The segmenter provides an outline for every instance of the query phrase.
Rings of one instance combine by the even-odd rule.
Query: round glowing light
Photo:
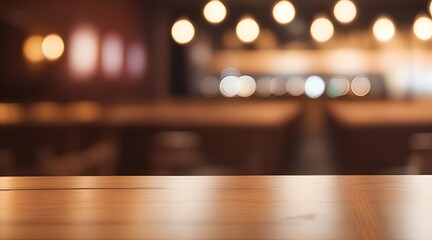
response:
[[[277,78],[273,78],[270,83],[270,90],[273,95],[278,96],[282,96],[286,94],[287,93],[286,88],[286,81],[285,79],[276,77]]]
[[[368,77],[356,77],[351,83],[351,89],[353,93],[357,96],[361,97],[365,96],[370,92],[371,88],[371,83]]]
[[[249,97],[255,93],[256,89],[256,83],[254,78],[250,76],[244,75],[246,76],[242,76],[238,79],[240,87],[239,88],[237,95],[241,97]]]
[[[305,89],[304,88],[305,82],[303,78],[298,77],[294,77],[290,79],[289,79],[286,84],[286,88],[288,93],[293,96],[300,96],[305,93],[304,92]]]
[[[23,53],[26,59],[29,61],[34,63],[42,61],[44,58],[44,54],[43,54],[41,46],[42,46],[43,38],[42,36],[34,35],[26,39],[23,45]]]
[[[351,22],[355,19],[357,12],[356,6],[355,5],[352,1],[348,0],[339,0],[334,7],[334,15],[337,20],[341,23],[346,24]]]
[[[246,43],[250,43],[254,41],[258,38],[260,32],[260,28],[257,22],[253,19],[248,17],[241,20],[237,25],[236,29],[236,33],[238,37],[242,42]]]
[[[271,95],[272,94],[271,91],[270,86],[272,79],[268,77],[264,77],[257,80],[257,86],[256,92],[259,96],[263,97],[267,97]]]
[[[423,16],[421,16],[416,19],[414,24],[413,27],[413,31],[417,38],[424,41],[429,40],[432,36],[432,21],[429,17]]]
[[[215,0],[208,2],[205,6],[203,12],[205,19],[209,22],[213,24],[216,24],[222,22],[225,18],[227,13],[226,8],[223,3],[217,0]]]
[[[431,16],[432,14],[432,1],[430,1],[429,6],[429,12]]]
[[[395,27],[393,23],[389,18],[385,17],[381,17],[374,23],[373,28],[373,32],[374,34],[376,39],[381,42],[386,42],[390,40],[394,37],[395,33]]]
[[[42,51],[44,55],[47,59],[52,61],[57,59],[61,57],[64,51],[64,45],[63,41],[61,37],[55,34],[51,34],[44,38],[44,39],[42,43]]]
[[[71,73],[75,78],[84,79],[88,80],[95,75],[98,64],[99,50],[99,40],[97,32],[90,26],[83,25],[74,30],[71,37],[70,42],[68,58],[69,58],[69,66]]]
[[[218,78],[214,76],[208,76],[202,80],[199,87],[201,94],[206,97],[211,98],[216,97],[219,93],[219,78]]]
[[[318,42],[327,42],[332,37],[334,33],[334,29],[333,25],[331,21],[324,17],[320,17],[313,21],[312,25],[311,26],[310,32],[313,38]]]
[[[103,40],[102,47],[102,57],[101,55],[102,70],[105,75],[110,78],[118,77],[121,73],[123,66],[124,52],[123,43],[120,35],[116,33],[111,33]]]
[[[334,98],[346,95],[349,92],[350,88],[350,84],[349,80],[345,77],[341,77],[343,76],[339,77],[334,77],[331,79],[330,79],[327,90],[327,95],[330,97]]]
[[[236,96],[240,89],[240,86],[239,77],[235,76],[228,76],[224,78],[223,78],[221,82],[220,83],[220,91],[223,96],[231,98]]]
[[[284,0],[279,2],[273,7],[273,16],[276,21],[281,24],[287,24],[291,22],[294,18],[296,13],[295,9],[292,3]]]
[[[174,41],[180,44],[186,44],[190,42],[194,37],[195,33],[195,29],[193,25],[189,20],[185,19],[180,19],[174,23],[171,30],[171,34]]]
[[[315,76],[311,76],[306,80],[305,85],[305,91],[306,95],[310,98],[315,99],[319,97],[324,93],[325,89],[325,83],[323,79],[321,77],[314,75]]]

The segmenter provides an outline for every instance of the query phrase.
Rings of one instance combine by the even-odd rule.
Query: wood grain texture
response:
[[[432,230],[430,226],[432,219],[432,177],[396,176],[383,177],[379,176],[261,176],[236,177],[30,177],[8,177],[0,178],[0,239],[208,239],[388,239],[432,239]]]

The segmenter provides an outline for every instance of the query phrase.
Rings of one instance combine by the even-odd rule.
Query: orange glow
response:
[[[42,51],[42,47],[43,37],[38,35],[34,35],[29,37],[25,40],[25,41],[23,45],[23,53],[25,57],[29,62],[36,63],[41,61],[44,59],[44,55]]]

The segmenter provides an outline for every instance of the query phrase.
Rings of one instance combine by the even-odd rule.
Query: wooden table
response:
[[[0,178],[0,239],[174,239],[196,240],[217,239],[370,239],[384,240],[389,239],[432,239],[432,177],[424,176],[276,176],[248,177],[8,177]]]

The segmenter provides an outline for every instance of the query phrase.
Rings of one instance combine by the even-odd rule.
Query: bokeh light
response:
[[[262,97],[267,97],[271,95],[272,93],[270,87],[270,86],[272,79],[269,77],[261,77],[263,78],[259,78],[256,83],[257,87],[256,90],[256,94]]]
[[[296,12],[295,8],[291,2],[285,0],[281,1],[280,1],[274,5],[272,13],[274,18],[278,23],[283,24],[287,24],[291,22],[295,17]]]
[[[239,70],[233,67],[228,67],[224,69],[221,73],[220,78],[222,79],[228,76],[235,76],[240,77],[241,74]]]
[[[202,95],[206,97],[211,98],[215,97],[219,95],[219,86],[220,82],[219,78],[218,78],[214,76],[207,76],[200,82],[199,89]]]
[[[429,2],[429,14],[432,15],[432,0]]]
[[[102,46],[102,70],[105,75],[109,78],[113,78],[117,77],[121,74],[123,66],[124,58],[124,48],[122,40],[120,35],[116,33],[112,33],[107,35],[103,41]]]
[[[23,53],[25,57],[29,62],[36,63],[41,61],[44,59],[44,55],[42,51],[42,47],[43,37],[38,35],[34,35],[29,37],[25,40],[25,41],[23,45]]]
[[[381,18],[377,19],[373,26],[373,32],[376,39],[381,42],[385,42],[389,41],[394,37],[395,33],[395,27],[393,23],[389,18],[385,17],[379,17]]]
[[[321,77],[314,75],[308,78],[305,83],[305,92],[308,97],[314,99],[318,98],[324,93],[325,89],[325,84],[324,80]]]
[[[357,96],[358,96],[362,97],[367,95],[371,90],[371,83],[369,78],[365,77],[356,77],[351,83],[351,91]]]
[[[174,41],[180,44],[186,44],[190,42],[194,38],[195,34],[195,29],[192,23],[188,20],[183,18],[176,21],[173,25],[171,29],[171,34]]]
[[[242,42],[246,43],[250,43],[254,41],[258,38],[260,32],[260,28],[257,22],[253,19],[249,17],[245,17],[247,18],[244,18],[240,21],[239,22],[236,27],[236,33],[238,37]]]
[[[141,42],[137,41],[130,44],[127,50],[127,71],[129,76],[133,79],[139,79],[143,77],[146,72],[147,68],[147,55],[144,47]]]
[[[256,83],[254,78],[250,76],[246,75],[242,76],[238,79],[239,83],[239,90],[237,94],[237,95],[241,97],[249,97],[253,95],[255,93],[256,89]]]
[[[333,98],[340,97],[345,95],[349,92],[350,88],[350,84],[349,80],[345,77],[341,76],[339,76],[331,78],[328,84],[327,90],[327,94],[328,96]]]
[[[80,26],[72,32],[69,49],[69,66],[71,73],[75,78],[86,79],[91,78],[95,73],[97,68],[99,51],[98,44],[98,36],[96,32],[92,27],[88,26]]]
[[[44,55],[48,60],[52,61],[56,60],[62,56],[64,51],[64,44],[62,39],[59,35],[53,34],[49,34],[51,35],[46,36],[43,41],[42,44],[42,51]]]
[[[357,10],[355,5],[352,1],[348,0],[340,0],[335,4],[334,9],[334,15],[337,20],[341,23],[346,24],[352,22],[355,18],[357,14]]]
[[[240,86],[239,77],[235,76],[227,76],[223,78],[220,83],[220,91],[223,96],[231,98],[236,96],[240,89]]]
[[[222,2],[217,0],[212,0],[205,5],[203,12],[205,19],[209,22],[213,24],[216,24],[221,22],[225,19],[227,12],[226,8]]]
[[[314,40],[318,42],[326,42],[331,39],[334,33],[334,29],[333,25],[330,20],[324,17],[320,17],[313,21],[312,25],[311,26],[310,32]]]
[[[278,96],[282,96],[286,94],[287,93],[286,88],[286,79],[280,77],[276,77],[272,79],[270,83],[270,90],[273,95]]]
[[[415,21],[414,25],[413,26],[413,31],[417,38],[423,41],[425,41],[431,39],[432,35],[432,22],[431,18],[424,16],[419,16]]]
[[[286,89],[288,93],[292,96],[300,96],[304,94],[304,89],[305,81],[303,78],[299,77],[293,77],[288,80],[286,84]]]

